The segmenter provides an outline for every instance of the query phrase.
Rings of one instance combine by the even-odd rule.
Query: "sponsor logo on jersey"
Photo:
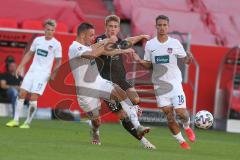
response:
[[[47,57],[48,53],[48,51],[40,49],[37,49],[37,55],[45,57]]]
[[[165,55],[163,56],[155,56],[155,63],[158,64],[164,64],[169,63],[169,55]]]
[[[169,54],[172,54],[173,50],[173,48],[168,48],[167,51]]]
[[[157,50],[152,50],[150,52],[152,53]]]
[[[51,51],[53,47],[52,45],[49,45],[48,50],[50,50]]]

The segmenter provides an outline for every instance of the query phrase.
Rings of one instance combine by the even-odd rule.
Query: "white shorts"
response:
[[[156,97],[157,103],[159,107],[172,106],[175,108],[186,108],[186,97],[182,87],[182,84],[174,84],[173,87],[172,91],[171,91],[168,93],[164,95],[157,96],[156,94]],[[155,90],[158,86],[154,86]]]
[[[84,96],[77,96],[78,103],[81,108],[82,108],[84,112],[88,112],[98,109],[96,108],[100,108],[101,103],[99,98],[96,98]]]
[[[103,77],[99,77],[94,83],[95,84],[81,86],[78,88],[77,89],[77,99],[80,106],[85,112],[89,112],[96,109],[100,107],[100,98],[108,100],[110,100],[110,96],[112,91],[114,88],[113,84],[112,82],[102,78]],[[94,88],[92,87],[95,86]]]
[[[44,91],[48,81],[50,75],[49,73],[39,72],[28,71],[24,78],[20,88],[21,88],[31,93],[35,93],[41,95],[42,95]]]

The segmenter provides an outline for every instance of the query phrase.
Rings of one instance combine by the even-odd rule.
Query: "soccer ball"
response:
[[[206,129],[210,128],[213,124],[214,119],[211,113],[205,110],[201,110],[203,111],[200,111],[196,114],[194,122],[197,127],[199,128]]]

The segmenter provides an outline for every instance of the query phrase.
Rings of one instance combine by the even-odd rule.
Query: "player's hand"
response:
[[[191,64],[193,60],[193,56],[191,52],[187,52],[187,56],[186,56],[184,61],[186,65],[187,63],[189,66],[190,62]]]
[[[150,36],[148,35],[142,35],[142,39],[146,40],[150,40]]]
[[[18,79],[19,78],[19,74],[20,76],[21,74],[22,67],[19,65],[16,70],[15,73],[16,78]]]
[[[127,48],[129,49],[122,49],[122,51],[123,55],[125,53],[131,54],[135,52],[135,50],[131,48]]]
[[[131,55],[136,62],[137,60],[137,62],[141,60],[140,56],[135,52],[134,51]]]

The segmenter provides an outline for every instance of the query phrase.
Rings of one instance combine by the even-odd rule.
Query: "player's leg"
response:
[[[186,149],[190,149],[190,147],[187,143],[183,137],[181,133],[180,128],[177,122],[176,121],[173,108],[172,106],[166,106],[162,108],[164,112],[166,115],[168,123],[168,126],[170,130],[173,135],[173,136],[180,144],[182,148]]]
[[[130,119],[127,115],[125,111],[121,109],[117,112],[116,113],[120,119],[122,124],[125,129],[126,130],[134,137],[141,142],[144,148],[149,149],[155,149],[157,148],[142,135],[141,134],[139,135],[138,131],[135,129]]]
[[[190,127],[190,117],[188,112],[186,108],[186,100],[184,92],[181,93],[183,94],[180,94],[174,98],[173,102],[176,104],[174,104],[175,108],[175,111],[177,115],[180,119],[182,124],[183,124],[183,127],[188,138],[191,142],[194,142],[195,140],[195,135],[193,131]]]
[[[17,98],[16,102],[16,106],[15,110],[14,119],[10,121],[7,123],[6,124],[7,127],[17,127],[19,124],[19,120],[20,114],[22,110],[24,105],[24,101],[27,96],[28,92],[27,90],[20,88],[19,96]]]
[[[140,103],[140,99],[135,89],[125,80],[121,80],[117,83],[125,92],[126,90],[127,97],[129,97],[129,98],[133,104],[133,106],[130,106],[130,110],[126,110],[127,113],[128,111],[128,115],[132,115],[131,117],[131,121],[135,121],[139,122],[138,117],[140,117],[142,113],[142,111],[140,107],[137,105]],[[134,130],[130,124],[129,123],[131,122],[122,121],[122,124],[126,130],[143,144],[144,148],[151,149],[156,149],[156,147],[152,144],[143,136],[139,136],[137,131],[134,127]],[[118,106],[122,106],[118,103],[115,103],[120,105]]]
[[[99,91],[99,96],[104,99],[107,100],[111,101],[112,100],[117,101],[119,102],[126,113],[131,113],[126,111],[126,110],[130,110],[130,106],[132,106],[132,104],[128,97],[127,96],[126,92],[123,90],[117,85],[116,85],[109,81],[104,79],[100,79],[102,80],[99,80],[99,85],[97,85],[101,87],[98,88],[100,92]],[[132,118],[131,121],[135,129],[137,129],[138,135],[143,135],[149,132],[150,130],[150,128],[149,127],[145,127],[141,125],[140,125],[139,121],[132,121]],[[132,115],[125,114],[130,118]]]
[[[9,127],[15,127],[19,125],[19,117],[24,105],[24,100],[28,94],[31,90],[31,89],[33,82],[33,78],[34,76],[32,72],[27,72],[27,74],[25,76],[21,85],[19,95],[16,101],[16,106],[15,110],[14,119],[7,123],[6,126]]]
[[[91,121],[91,132],[90,130],[92,137],[92,144],[101,145],[100,138],[99,128],[101,124],[101,122],[99,114],[99,108],[97,108],[89,112],[87,112],[87,114],[88,116]]]
[[[21,127],[19,128],[26,129],[30,128],[30,124],[31,124],[33,118],[37,111],[37,101],[40,95],[40,94],[35,93],[31,93],[29,100],[30,100],[29,103],[28,111],[26,120],[25,121],[23,124],[24,125],[19,126]]]
[[[101,103],[99,98],[89,97],[87,96],[77,95],[77,100],[79,105],[84,112],[87,113],[88,118],[91,120],[90,127],[91,125],[91,132],[90,130],[92,137],[92,144],[95,144],[100,145],[100,139],[99,128],[101,123],[100,119],[100,115],[99,112]]]
[[[123,109],[127,114],[134,126],[134,128],[135,128],[144,135],[144,134],[149,132],[150,130],[150,128],[146,127],[144,127],[139,123],[138,118],[136,112],[132,112],[130,107],[133,106],[132,102],[130,100],[127,96],[126,92],[119,87],[118,85],[114,85],[114,87],[111,92],[110,99],[112,99],[116,101],[119,101]]]
[[[126,90],[127,95],[133,104],[133,107],[131,107],[132,112],[136,112],[138,117],[140,117],[142,113],[142,109],[140,108],[138,104],[140,103],[140,99],[136,91],[133,87],[131,87]]]
[[[29,105],[27,117],[23,125],[20,126],[20,128],[24,128],[25,129],[30,128],[30,124],[31,124],[33,118],[37,111],[37,101],[39,97],[40,96],[42,95],[46,87],[48,81],[49,75],[50,74],[42,72],[40,73],[33,73],[33,77],[34,76],[32,81],[33,81],[30,93],[31,93],[29,100]]]
[[[195,135],[194,131],[190,128],[190,119],[188,111],[187,112],[186,108],[179,108],[175,109],[176,114],[177,114],[181,121],[183,125],[183,127],[188,138],[191,142],[194,142],[195,140]]]
[[[183,127],[188,138],[191,142],[194,142],[195,140],[195,135],[193,131],[190,127],[190,117],[188,112],[186,108],[186,97],[182,87],[182,84],[176,84],[175,89],[175,95],[172,99],[172,102],[174,106],[175,110],[175,111],[177,115],[180,119],[183,125]]]

